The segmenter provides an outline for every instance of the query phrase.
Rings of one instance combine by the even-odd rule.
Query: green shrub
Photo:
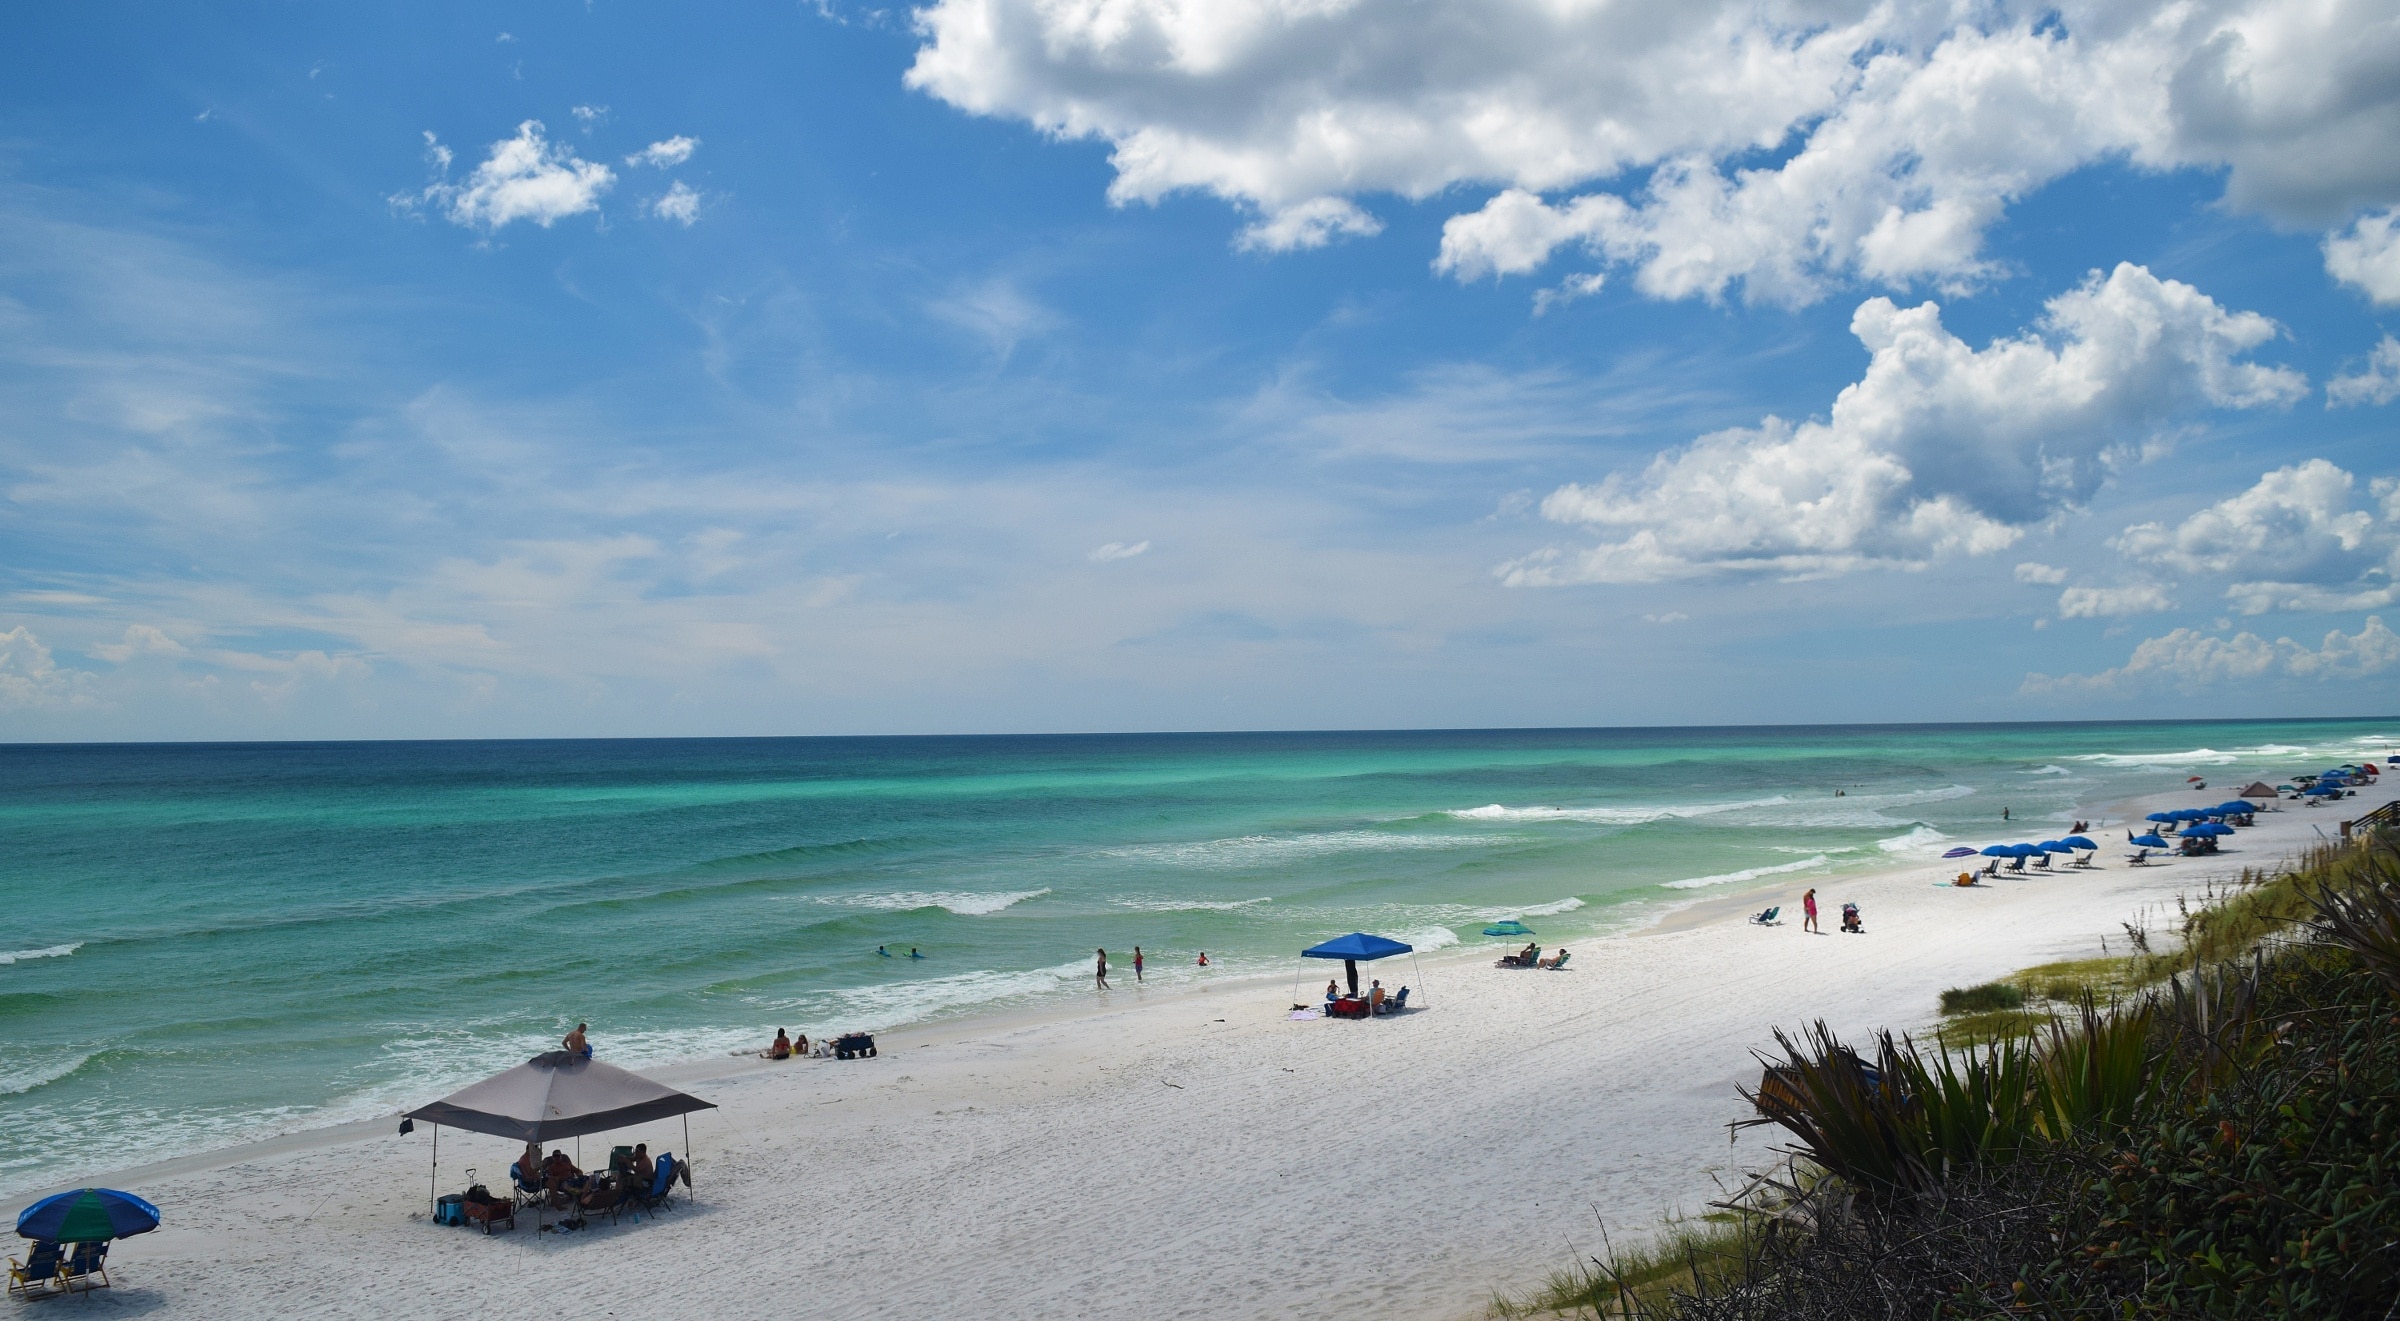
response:
[[[1947,1015],[2022,1009],[2026,999],[2024,992],[2018,987],[2007,983],[1994,982],[1966,988],[1953,988],[1943,991],[1940,998],[1941,1012]]]

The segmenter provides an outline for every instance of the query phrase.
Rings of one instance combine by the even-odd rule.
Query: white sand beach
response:
[[[1368,1315],[1439,1320],[1475,1316],[1496,1290],[1529,1284],[1596,1244],[1595,1212],[1618,1234],[1640,1234],[1667,1212],[1698,1212],[1736,1168],[1766,1164],[1773,1139],[1755,1130],[1729,1147],[1727,1130],[1772,1030],[1823,1018],[1848,1035],[1928,1025],[1940,990],[2123,944],[2122,921],[2171,926],[2173,900],[2248,866],[2272,866],[2394,794],[2378,788],[2332,808],[2281,807],[2214,859],[2129,868],[2120,846],[2102,850],[2099,869],[2005,878],[1971,890],[1936,886],[1962,864],[1925,864],[1818,882],[1829,934],[1845,900],[1863,905],[1867,935],[1804,934],[1796,901],[1810,879],[1699,900],[1646,932],[1577,944],[1568,971],[1498,971],[1484,954],[1426,962],[1421,1011],[1378,1021],[1288,1021],[1291,982],[1246,980],[1160,993],[1120,985],[1089,1012],[947,1024],[886,1035],[874,1061],[704,1062],[657,1074],[721,1104],[692,1121],[698,1200],[652,1220],[565,1234],[519,1230],[489,1238],[427,1220],[429,1132],[363,1124],[122,1174],[113,1179],[164,1207],[167,1227],[116,1248],[117,1285],[89,1309],[200,1318],[544,1315],[1072,1317]],[[502,1140],[445,1131],[439,1186],[455,1192],[470,1165],[497,1187],[515,1151]],[[2216,803],[2223,791],[2095,806],[2104,843],[2154,804]],[[683,1150],[672,1120],[614,1138]],[[1782,927],[1750,926],[1742,914],[1776,901],[1787,907]],[[596,1161],[610,1138],[582,1143]]]

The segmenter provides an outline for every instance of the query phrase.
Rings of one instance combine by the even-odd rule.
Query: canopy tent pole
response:
[[[1421,968],[1421,964],[1412,949],[1411,955],[1412,969],[1414,970],[1420,994],[1420,1003],[1422,1003],[1422,993],[1424,989],[1424,980]]]
[[[433,1156],[432,1167],[429,1171],[429,1214],[438,1214],[438,1157],[439,1123],[432,1125]]]
[[[684,1131],[685,1151],[685,1165],[688,1170],[692,1156],[688,1117],[688,1112],[681,1117]],[[696,1204],[696,1197],[686,1198]]]

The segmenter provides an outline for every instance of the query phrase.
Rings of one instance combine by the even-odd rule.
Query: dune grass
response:
[[[1580,1316],[1695,1321],[1847,1321],[1861,1315],[1990,1316],[2383,1315],[2400,1291],[2400,1198],[2384,1172],[2400,1165],[2400,1035],[2390,1030],[2400,983],[2400,843],[2387,836],[2309,850],[2290,871],[2246,871],[2232,885],[2177,903],[2177,919],[2159,935],[2129,923],[2120,954],[2030,967],[2003,982],[1952,990],[1934,1048],[1881,1033],[1862,1059],[1820,1024],[1796,1037],[1778,1033],[1785,1057],[1751,1100],[1799,1146],[1791,1187],[1738,1216],[1674,1224],[1635,1250],[1608,1252],[1523,1298],[1495,1303],[1494,1317]]]

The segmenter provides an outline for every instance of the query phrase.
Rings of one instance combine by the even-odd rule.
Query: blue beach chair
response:
[[[61,1266],[58,1277],[63,1287],[71,1291],[87,1292],[93,1289],[111,1287],[104,1265],[108,1241],[77,1243],[71,1257]]]
[[[26,1260],[22,1262],[13,1257],[9,1258],[8,1294],[19,1299],[37,1298],[64,1291],[66,1286],[61,1275],[62,1261],[62,1246],[55,1241],[37,1240],[32,1243]]]
[[[1771,906],[1761,912],[1750,917],[1749,921],[1753,924],[1765,926],[1779,925],[1780,906]]]

